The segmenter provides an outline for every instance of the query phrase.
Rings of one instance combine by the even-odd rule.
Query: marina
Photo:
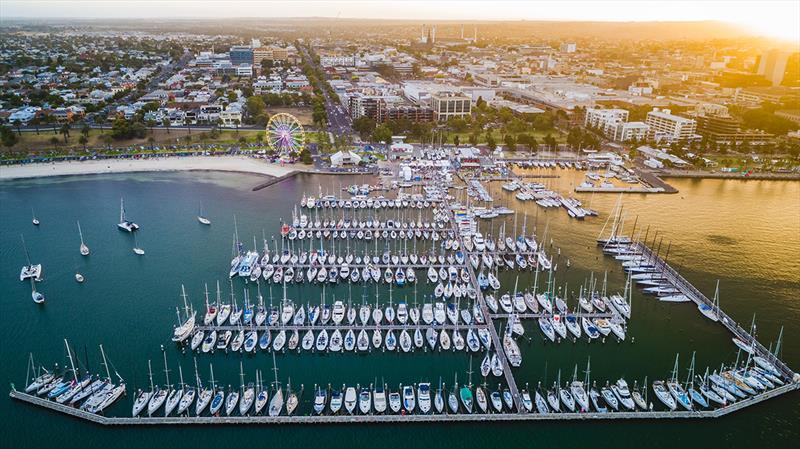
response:
[[[644,243],[632,240],[625,251],[658,267],[658,277],[667,279],[683,294],[720,312],[720,322],[747,348],[777,368],[783,383],[727,404],[681,410],[664,409],[650,383],[634,387],[636,392],[650,390],[651,408],[613,411],[593,405],[581,411],[569,412],[569,402],[562,402],[558,412],[544,400],[545,412],[534,406],[533,395],[545,398],[566,388],[551,388],[546,377],[534,389],[536,377],[521,368],[535,362],[530,356],[532,346],[556,350],[566,344],[595,347],[597,343],[631,344],[630,337],[599,334],[594,338],[588,331],[615,321],[622,324],[623,331],[638,318],[637,309],[625,309],[636,282],[631,281],[615,295],[600,288],[597,281],[585,281],[580,293],[570,293],[551,277],[569,275],[570,268],[560,256],[561,251],[543,236],[526,230],[527,217],[509,217],[500,224],[490,221],[478,223],[474,217],[460,215],[465,206],[455,203],[443,208],[430,200],[426,209],[424,196],[404,207],[401,200],[398,207],[365,208],[345,207],[326,207],[316,199],[312,208],[304,207],[289,220],[281,220],[276,237],[262,238],[262,249],[247,250],[244,244],[234,244],[234,256],[243,261],[249,252],[255,253],[247,270],[237,266],[228,291],[220,295],[223,299],[233,292],[232,299],[215,302],[212,285],[209,303],[199,307],[196,293],[189,292],[195,301],[171,303],[180,307],[178,326],[168,329],[177,339],[178,357],[223,364],[231,357],[249,363],[260,358],[259,353],[274,354],[281,363],[306,353],[318,353],[321,360],[347,359],[347,353],[361,354],[362,360],[381,359],[406,352],[411,362],[418,357],[452,357],[473,354],[476,363],[471,362],[467,378],[460,372],[454,385],[452,377],[443,387],[429,377],[432,393],[445,397],[455,384],[459,384],[457,397],[467,394],[472,408],[468,410],[459,402],[454,413],[445,403],[441,412],[433,408],[423,415],[418,408],[410,412],[378,412],[374,403],[364,412],[331,411],[333,393],[344,395],[346,389],[325,388],[325,409],[319,415],[311,408],[317,388],[300,382],[296,393],[300,404],[294,413],[274,415],[267,412],[238,414],[225,403],[218,411],[219,416],[189,413],[163,415],[163,410],[152,415],[126,416],[115,409],[103,414],[91,413],[13,389],[9,394],[12,399],[105,426],[204,424],[261,424],[390,423],[527,421],[544,420],[548,421],[682,419],[716,418],[795,390],[798,385],[791,370],[718,308],[717,302],[696,294],[694,287]],[[326,278],[322,281],[307,278],[308,270],[340,270],[344,267],[362,272],[379,271],[378,278]],[[192,351],[189,344],[194,335],[230,332],[229,340],[221,350],[215,345],[207,354],[199,347]],[[387,385],[383,391],[361,378],[363,387],[358,387],[355,402],[365,407],[360,397],[368,393],[374,400],[379,392],[402,392],[403,384]],[[231,315],[238,313],[237,323],[202,323],[210,305],[218,312],[227,304]],[[488,349],[482,342],[475,351],[463,342],[460,350],[456,348],[457,334],[466,341],[468,332],[483,332],[491,342]],[[253,382],[251,370],[236,396],[238,382],[216,391],[227,391],[233,408],[246,407],[236,403]],[[567,333],[560,337],[558,320],[587,323],[577,336]],[[367,331],[367,348],[359,350],[357,343],[347,347],[345,337],[350,331],[355,336]],[[320,320],[323,309],[332,311],[337,300],[341,309],[339,324],[334,324],[332,315],[324,325]],[[406,323],[401,323],[396,315],[400,306],[420,311],[417,323],[405,314]],[[273,276],[264,277],[264,269],[271,265],[272,271],[293,269],[295,275],[277,280]],[[439,321],[424,322],[421,313],[426,308],[443,311]],[[398,284],[397,272],[414,272],[413,280]],[[329,291],[310,301],[305,289],[317,292],[323,287]],[[284,323],[280,311],[290,302],[294,308]],[[405,331],[411,340],[407,350],[403,349],[400,340]],[[358,232],[374,231],[374,239],[358,238]],[[273,344],[280,334],[285,334],[282,346],[277,351]],[[490,273],[496,278],[497,286],[480,279]],[[369,305],[368,317],[362,322],[360,308]],[[422,346],[416,346],[411,335],[422,334]],[[604,311],[583,309],[588,304],[605,307]],[[130,404],[136,396],[130,394],[119,402]],[[265,333],[269,335],[266,349],[259,344]],[[423,377],[412,384],[414,393],[424,381]],[[436,339],[431,345],[428,330],[436,331]],[[93,258],[98,244],[93,230]],[[598,383],[596,392],[612,390]],[[251,278],[256,267],[261,268],[260,276]],[[428,275],[431,269],[438,278],[433,282]],[[278,322],[269,322],[274,313],[278,314]],[[357,316],[354,323],[347,321],[350,314]],[[380,343],[375,345],[375,333],[380,333]],[[219,227],[220,219],[216,218],[211,228]],[[478,310],[484,322],[475,322]],[[406,231],[406,239],[400,239],[399,231]],[[387,337],[391,332],[395,340],[391,345]],[[372,313],[383,312],[376,322]],[[313,235],[329,231],[330,237]],[[444,296],[445,286],[449,286],[450,296]],[[608,216],[619,218],[616,209]],[[417,238],[410,229],[421,230]],[[290,349],[293,333],[298,336]],[[270,399],[276,391],[268,387]],[[520,275],[527,280],[518,286]],[[157,376],[159,368],[153,365],[153,373]],[[177,369],[170,369],[170,381]],[[524,336],[515,335],[515,330],[524,332]],[[480,375],[487,365],[488,375]],[[291,392],[283,388],[283,398]],[[305,238],[299,238],[300,231],[305,231]],[[529,221],[527,229],[536,229]],[[479,381],[472,383],[472,373]],[[192,217],[201,215],[194,209]],[[301,308],[305,314],[298,319]],[[443,270],[446,278],[438,277]],[[310,338],[308,346],[302,341]],[[384,274],[391,271],[391,279]]]

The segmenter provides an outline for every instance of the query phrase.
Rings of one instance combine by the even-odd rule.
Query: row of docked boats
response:
[[[273,357],[273,369],[276,374],[272,386],[264,386],[263,379],[260,371],[256,371],[254,382],[245,383],[245,377],[242,365],[240,362],[240,373],[241,383],[239,388],[226,387],[218,387],[214,379],[213,365],[210,365],[211,381],[204,385],[199,375],[196,359],[194,365],[195,371],[196,387],[192,387],[184,383],[182,369],[179,365],[180,382],[178,389],[169,383],[169,371],[165,356],[164,361],[166,382],[164,386],[154,385],[151,365],[148,360],[150,390],[137,390],[131,414],[135,417],[146,412],[147,416],[190,416],[202,416],[206,413],[211,416],[232,416],[238,412],[238,416],[269,416],[292,415],[299,404],[299,395],[292,390],[290,381],[284,391],[277,377],[277,370]]]
[[[42,367],[37,368],[33,361],[33,355],[29,359],[29,371],[28,382],[24,390],[26,394],[36,395],[63,405],[75,407],[86,412],[96,414],[101,413],[113,404],[126,393],[126,383],[115,370],[117,381],[113,380],[109,370],[104,348],[100,344],[100,349],[106,373],[105,377],[82,371],[75,366],[76,360],[68,342],[65,340],[69,365],[68,369],[60,370],[57,365],[53,370],[48,370]],[[34,375],[30,376],[32,370]]]
[[[421,326],[383,330],[378,327],[365,328],[303,329],[289,327],[277,329],[197,329],[189,341],[189,346],[192,351],[207,353],[218,351],[227,351],[249,353],[260,351],[296,351],[337,352],[369,352],[375,350],[397,351],[406,353],[421,350],[462,351],[475,352],[492,349],[491,333],[485,326],[479,327],[473,326],[462,329],[455,327],[444,328],[433,325]]]
[[[538,160],[528,160],[526,161],[519,161],[515,162],[515,165],[520,168],[557,168],[566,169],[573,168],[582,170],[587,168],[586,162],[578,161]]]
[[[685,383],[678,380],[678,355],[676,354],[675,364],[671,376],[668,380],[658,380],[653,383],[653,390],[660,402],[669,410],[699,410],[728,405],[760,394],[783,385],[788,381],[774,364],[763,357],[754,357],[750,353],[745,363],[740,365],[738,360],[731,368],[721,368],[710,373],[708,367],[702,376],[695,374],[695,360],[693,356]]]
[[[661,259],[654,256],[644,254],[642,247],[637,243],[624,241],[606,243],[602,244],[602,249],[605,254],[613,257],[620,262],[623,268],[630,276],[631,280],[641,288],[643,293],[656,296],[660,301],[669,302],[690,302],[691,300],[675,283],[673,279],[668,275]]]
[[[412,415],[475,413],[512,412],[516,409],[510,389],[499,387],[492,391],[483,386],[474,387],[470,384],[459,386],[457,379],[452,388],[440,382],[437,388],[427,381],[416,384],[399,384],[397,390],[393,390],[386,384],[372,384],[367,387],[343,385],[339,388],[315,386],[313,411],[318,415],[350,415],[389,414]]]
[[[400,194],[397,198],[373,197],[369,197],[365,195],[357,195],[349,199],[339,198],[332,195],[325,195],[318,198],[304,195],[300,203],[301,207],[311,209],[328,208],[351,209],[399,209],[403,208],[422,209],[427,209],[436,205],[438,201],[417,195],[408,195]]]

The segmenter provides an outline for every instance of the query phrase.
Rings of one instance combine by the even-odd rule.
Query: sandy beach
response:
[[[244,172],[272,176],[281,176],[296,170],[304,170],[306,166],[296,165],[283,166],[246,156],[192,156],[190,157],[170,157],[139,159],[117,159],[37,163],[22,165],[0,166],[0,180],[32,178],[51,176],[162,171],[209,170],[221,171]]]

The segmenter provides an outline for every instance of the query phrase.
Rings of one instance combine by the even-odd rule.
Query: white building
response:
[[[618,122],[627,122],[629,115],[629,111],[622,109],[587,109],[584,126],[589,127],[604,129],[608,123],[615,124]]]
[[[352,151],[338,151],[330,156],[331,164],[332,167],[342,167],[346,165],[356,165],[360,163],[362,159],[361,157]]]
[[[320,64],[324,67],[331,67],[335,66],[346,67],[356,67],[356,59],[357,59],[355,55],[339,55],[333,54],[331,55],[324,55],[320,56]]]
[[[694,138],[696,131],[697,124],[695,120],[671,114],[670,109],[664,109],[654,108],[647,116],[646,123],[650,128],[649,132],[651,137],[657,140],[665,139],[669,141],[681,141],[690,140]]]
[[[250,64],[241,64],[237,66],[236,67],[236,74],[237,76],[248,77],[252,77],[253,75],[253,66]]]
[[[614,128],[613,134],[611,138],[616,141],[620,141],[643,140],[647,138],[649,127],[645,122],[619,122]]]
[[[577,47],[576,43],[561,43],[560,48],[561,52],[566,53],[575,53],[577,49]]]
[[[663,161],[667,161],[676,166],[686,166],[690,164],[688,162],[668,152],[647,146],[640,146],[636,150],[644,156],[649,158],[649,160],[656,161],[660,164],[660,166],[656,166],[649,164],[648,165],[654,168],[663,168]]]

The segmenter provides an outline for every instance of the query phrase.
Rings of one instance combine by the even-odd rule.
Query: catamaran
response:
[[[127,220],[125,215],[124,200],[125,199],[121,198],[120,209],[120,221],[118,224],[118,229],[128,232],[133,232],[139,229],[139,225],[131,221]]]
[[[42,264],[31,264],[29,254],[25,242],[24,237],[20,235],[27,262],[27,265],[23,266],[20,273],[20,281],[30,278],[37,281],[41,280],[42,270]]]

